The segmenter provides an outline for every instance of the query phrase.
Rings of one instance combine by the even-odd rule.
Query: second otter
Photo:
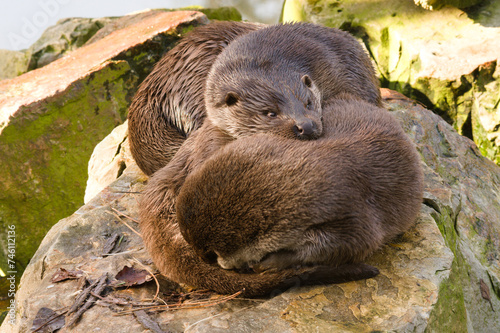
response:
[[[220,266],[229,269],[251,268],[257,271],[277,271],[303,265],[327,265],[336,266],[361,262],[385,243],[408,229],[415,221],[422,202],[423,177],[418,154],[398,123],[387,111],[361,101],[347,100],[334,100],[325,110],[325,135],[318,140],[303,142],[262,134],[237,140],[221,149],[186,178],[177,198],[176,211],[181,232],[199,255],[209,260],[217,259]]]

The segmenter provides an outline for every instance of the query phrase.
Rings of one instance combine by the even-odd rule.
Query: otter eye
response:
[[[267,112],[267,116],[271,118],[275,118],[277,115],[277,113],[273,111],[269,111],[271,112]]]
[[[308,99],[306,106],[307,109],[311,110],[313,109],[313,105],[310,99]]]

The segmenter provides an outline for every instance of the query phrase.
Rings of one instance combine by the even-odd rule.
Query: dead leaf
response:
[[[128,287],[136,285],[140,285],[151,280],[152,276],[145,270],[137,270],[132,267],[126,266],[120,271],[116,274],[115,279],[117,280],[112,285],[116,287]]]
[[[51,278],[51,282],[55,283],[70,279],[77,279],[83,276],[83,272],[79,270],[74,271],[72,270],[67,270],[63,268],[59,268],[56,272]]]
[[[490,304],[492,310],[495,311],[492,304],[491,300],[490,291],[488,286],[484,281],[483,279],[480,279],[480,290],[482,298],[488,301]]]
[[[33,322],[31,330],[34,332],[51,333],[63,327],[65,323],[65,317],[58,314],[50,308],[43,307],[39,309]]]

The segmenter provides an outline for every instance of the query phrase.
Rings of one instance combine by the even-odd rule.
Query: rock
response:
[[[0,80],[8,79],[13,78],[27,71],[28,65],[28,57],[25,52],[20,51],[16,51],[6,50],[0,49]]]
[[[6,231],[8,225],[15,225],[18,231],[16,257],[17,271],[22,272],[44,235],[55,222],[73,212],[83,204],[88,162],[94,147],[115,127],[125,120],[128,106],[138,86],[166,50],[186,31],[194,26],[207,23],[206,16],[198,12],[169,12],[157,11],[148,18],[115,32],[96,42],[76,50],[48,65],[10,80],[0,81],[0,171],[0,226]],[[0,249],[0,268],[7,272],[7,248]],[[0,242],[6,243],[6,233],[0,233]]]
[[[127,166],[135,164],[129,148],[129,143],[127,139],[128,127],[128,121],[118,126],[96,146],[91,156],[88,167],[88,178],[85,193],[84,202],[87,203],[98,194],[107,186],[120,177]]]
[[[232,7],[205,8],[198,6],[190,6],[181,9],[186,10],[196,10],[204,13],[210,20],[229,21],[242,21],[242,15],[236,8]]]
[[[476,5],[480,3],[485,2],[484,0],[414,0],[415,4],[429,10],[436,10],[440,9],[445,6],[452,6],[457,8],[461,8],[461,9],[470,7]]]
[[[382,7],[379,2],[356,0],[342,2],[330,0],[311,1],[301,0],[287,0],[284,8],[283,21],[300,20],[310,21],[347,30],[358,37],[368,50],[374,61],[380,75],[382,86],[396,90],[419,101],[451,123],[460,133],[474,140],[483,154],[500,165],[500,97],[497,93],[500,89],[500,2],[496,1],[487,2],[466,12],[456,8],[446,7],[438,11],[427,11],[407,1],[387,0]]]
[[[288,332],[368,332],[379,331],[402,332],[461,332],[465,331],[496,332],[500,329],[500,267],[498,254],[500,250],[500,168],[482,156],[473,142],[455,132],[451,126],[437,116],[396,92],[384,90],[383,95],[389,109],[400,121],[404,129],[416,144],[425,172],[425,198],[417,225],[396,242],[387,245],[367,261],[380,269],[381,274],[373,279],[334,285],[306,287],[296,287],[275,297],[256,301],[238,299],[206,308],[187,309],[149,314],[163,330],[173,332],[236,332],[259,331]],[[146,179],[131,162],[119,178],[71,216],[58,222],[46,236],[25,272],[17,296],[17,312],[14,325],[4,321],[1,332],[27,331],[39,309],[46,307],[57,311],[72,304],[78,289],[76,280],[54,283],[49,280],[60,267],[70,270],[81,269],[94,280],[107,271],[112,278],[126,265],[139,269],[144,265],[153,271],[139,236],[132,232],[114,215],[118,212],[137,219],[137,199]],[[115,316],[116,307],[96,306],[87,311],[71,332],[116,331],[143,332],[144,328],[133,315]],[[157,291],[154,282],[125,290],[109,292],[115,297],[127,295],[136,300],[151,299]],[[101,252],[106,240],[114,233],[125,237],[116,255],[103,257]],[[490,293],[490,303],[480,295],[487,289]],[[138,225],[129,218],[120,217],[134,228]]]
[[[31,70],[42,67],[60,58],[70,51],[77,49],[83,45],[100,29],[104,26],[113,21],[113,18],[98,18],[94,19],[88,18],[66,18],[58,21],[55,25],[50,27],[45,30],[40,38],[30,47],[28,52],[31,56],[28,70]]]
[[[146,10],[142,12],[132,14],[117,18],[107,24],[93,35],[87,42],[88,45],[103,38],[114,31],[127,27],[157,14],[158,11],[163,11],[167,12],[176,11],[198,11],[204,13],[208,19],[241,21],[241,14],[233,7],[208,8],[204,8],[200,6],[192,6],[178,9],[164,9]]]

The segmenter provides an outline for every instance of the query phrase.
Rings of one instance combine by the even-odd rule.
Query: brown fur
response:
[[[322,134],[322,107],[326,100],[347,92],[376,105],[381,101],[376,77],[369,58],[356,40],[346,32],[311,24],[291,24],[277,25],[264,28],[250,23],[218,22],[197,29],[163,57],[153,71],[140,86],[129,111],[129,135],[132,153],[139,166],[148,176],[167,164],[189,134],[203,123],[206,112],[214,125],[231,137],[236,138],[262,132],[302,139],[315,139]]]
[[[210,121],[206,121],[201,128],[193,133],[182,146],[169,164],[157,172],[150,178],[140,203],[140,224],[144,242],[153,260],[162,274],[174,281],[184,283],[201,288],[206,288],[221,293],[232,293],[245,289],[245,296],[254,296],[267,294],[276,289],[287,288],[296,283],[296,278],[301,277],[301,284],[326,283],[334,283],[366,278],[375,276],[378,272],[375,268],[365,265],[345,265],[339,268],[322,266],[304,267],[297,269],[285,269],[279,272],[260,274],[246,274],[222,269],[221,267],[204,262],[193,250],[180,233],[175,210],[176,198],[187,176],[203,166],[203,162],[207,160],[223,146],[233,141],[233,138],[211,125]]]
[[[305,264],[338,266],[346,264],[360,263],[389,240],[406,231],[415,221],[422,202],[423,177],[418,154],[398,123],[387,111],[361,101],[333,100],[324,112],[325,135],[318,140],[303,142],[262,134],[234,141],[222,148],[198,168],[189,174],[177,197],[176,212],[182,233],[198,254],[206,258],[217,258],[220,265],[227,269],[252,268],[257,271],[280,271]]]
[[[238,22],[217,22],[197,28],[181,40],[179,44],[165,54],[145,80],[141,83],[129,109],[129,137],[132,155],[143,172],[149,175],[167,164],[183,142],[190,133],[201,126],[205,117],[204,93],[206,78],[211,67],[217,56],[232,40],[241,35],[259,28],[257,24]]]
[[[205,93],[206,112],[214,125],[235,138],[271,131],[293,138],[294,126],[279,123],[284,120],[291,120],[292,125],[306,124],[309,128],[315,128],[305,139],[315,139],[322,134],[321,113],[328,100],[346,93],[353,95],[372,104],[380,106],[381,100],[377,78],[369,57],[354,37],[340,30],[307,23],[294,23],[269,26],[238,37],[220,53],[209,73]],[[304,76],[310,78],[310,88],[304,83]],[[271,112],[275,114],[274,120],[266,116]]]

